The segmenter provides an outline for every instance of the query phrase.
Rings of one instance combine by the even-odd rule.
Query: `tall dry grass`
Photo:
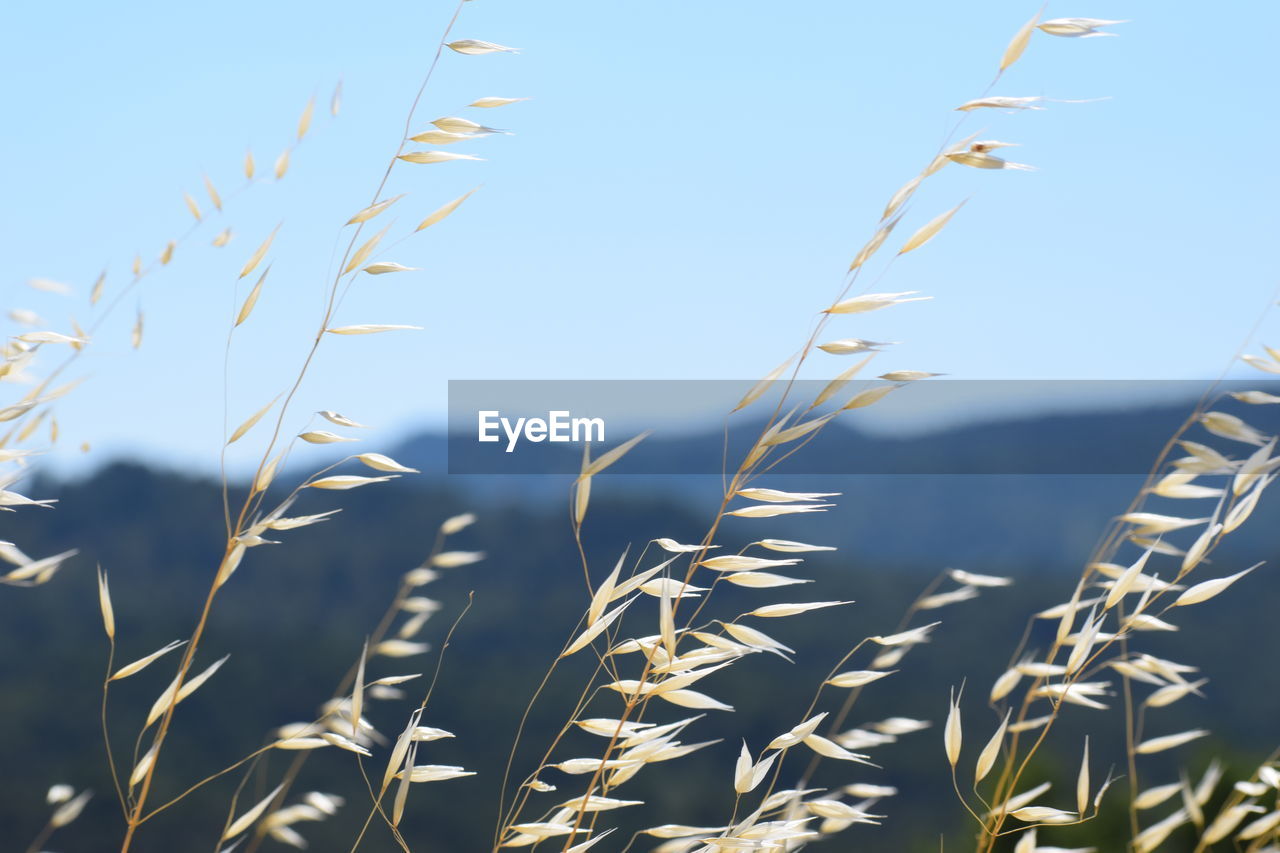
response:
[[[677,815],[651,814],[651,827],[626,839],[614,836],[611,812],[647,808],[619,792],[636,775],[676,772],[723,732],[716,719],[734,709],[714,697],[717,674],[734,666],[746,679],[756,656],[793,652],[769,633],[772,620],[794,620],[851,602],[802,599],[788,590],[805,579],[802,556],[828,547],[770,537],[772,518],[825,511],[838,504],[835,493],[782,491],[768,485],[770,471],[836,421],[936,373],[896,367],[879,375],[880,384],[851,394],[846,386],[890,345],[859,339],[856,315],[908,305],[929,296],[883,289],[898,257],[925,248],[965,206],[917,213],[915,193],[942,168],[1029,171],[995,153],[1009,143],[961,135],[975,113],[999,117],[1052,106],[1044,98],[1002,95],[1006,74],[1041,37],[1100,37],[1121,21],[1037,16],[1016,30],[989,85],[964,104],[945,144],[892,196],[799,350],[747,392],[732,412],[773,405],[750,449],[726,469],[725,487],[703,536],[687,544],[659,537],[609,566],[591,565],[582,542],[596,479],[645,438],[639,436],[584,462],[568,499],[571,528],[582,558],[584,608],[524,713],[550,688],[578,696],[574,709],[533,766],[517,766],[524,726],[515,732],[497,804],[491,848],[629,849],[642,844],[661,851],[787,851],[881,820],[876,804],[896,791],[857,773],[885,741],[924,730],[929,722],[898,716],[873,729],[845,728],[859,697],[896,675],[899,662],[946,629],[933,613],[1011,582],[1008,578],[952,570],[933,583],[904,611],[897,631],[830,650],[830,671],[794,709],[795,726],[762,743],[743,743],[736,764],[721,771],[735,804],[717,826],[684,826]],[[1145,778],[1143,760],[1204,737],[1207,729],[1173,732],[1160,724],[1160,709],[1198,693],[1204,682],[1196,667],[1145,653],[1144,633],[1179,627],[1189,608],[1248,583],[1255,566],[1232,571],[1206,565],[1225,538],[1244,524],[1280,470],[1275,437],[1215,408],[1219,395],[1210,390],[1152,465],[1150,478],[1084,566],[1069,598],[1031,616],[1057,626],[1047,651],[1013,644],[1007,670],[988,688],[963,681],[934,685],[943,714],[937,764],[973,821],[972,846],[986,852],[1011,836],[1017,852],[1048,851],[1057,828],[1092,822],[1104,808],[1127,808],[1130,850],[1146,853],[1189,840],[1197,851],[1228,844],[1248,852],[1280,849],[1279,773],[1273,755],[1233,786],[1216,814],[1204,810],[1223,781],[1216,764],[1193,781]],[[319,350],[337,337],[413,330],[405,324],[357,322],[341,313],[342,296],[364,276],[403,273],[375,220],[404,196],[387,194],[399,169],[471,158],[449,147],[495,132],[474,117],[446,115],[418,132],[418,104],[441,58],[511,51],[507,46],[452,36],[465,1],[453,13],[369,202],[343,224],[346,248],[326,291],[325,310],[291,384],[228,432],[224,447],[255,441],[256,467],[242,501],[223,479],[225,546],[190,636],[122,666],[115,661],[116,623],[107,566],[96,579],[109,658],[102,680],[102,732],[121,817],[120,852],[133,850],[152,819],[212,782],[237,777],[214,848],[256,851],[265,841],[303,847],[301,826],[353,807],[366,814],[351,851],[380,823],[403,850],[412,849],[399,828],[417,786],[472,775],[463,767],[419,763],[419,750],[450,733],[429,725],[435,678],[407,673],[402,661],[429,651],[420,636],[437,605],[418,592],[445,571],[479,561],[483,554],[451,549],[450,538],[475,520],[469,513],[444,520],[423,565],[408,573],[312,720],[272,723],[267,743],[161,803],[152,795],[180,704],[198,691],[214,691],[224,658],[209,661],[209,618],[226,583],[252,583],[254,549],[279,533],[321,523],[332,513],[289,515],[302,491],[363,489],[415,471],[380,453],[357,453],[285,487],[279,480],[296,443],[349,442],[362,424],[334,411],[300,418],[292,406]],[[75,386],[54,382],[91,347],[101,322],[210,217],[189,194],[193,226],[106,298],[88,329],[26,331],[6,342],[3,374],[12,380],[37,370],[37,359],[66,350],[23,396],[3,409],[1,507],[29,512],[49,503],[12,490],[35,454],[27,448],[43,427],[56,440],[55,403]],[[1043,779],[1034,762],[1067,713],[1096,716],[1098,726],[1123,725],[1124,755],[1099,755],[1083,740],[1079,769],[1068,779]],[[175,659],[174,676],[138,725],[134,748],[112,742],[107,721],[115,683]],[[298,787],[307,758],[317,749],[348,751],[369,795],[361,804]],[[238,277],[248,288],[228,332],[228,351],[253,328],[254,306],[269,295],[274,230],[246,257]],[[13,593],[50,581],[75,550],[35,560],[6,544],[2,556],[16,566],[1,578]],[[90,794],[60,783],[49,788],[50,818],[27,848],[34,852],[79,816]],[[815,349],[854,360],[814,398],[799,398],[798,372]],[[247,799],[246,782],[265,754],[294,755],[266,797]],[[364,712],[374,702],[401,702],[411,691],[399,733],[378,733]],[[742,614],[721,609],[715,592],[723,583],[759,590],[765,602]],[[586,683],[565,685],[558,665],[572,656],[590,656],[595,668]],[[842,787],[809,787],[819,765],[838,761],[849,779]],[[565,750],[570,732],[595,735],[600,747],[585,756]],[[1280,351],[1240,357],[1264,373],[1280,374]],[[451,215],[465,196],[434,209],[405,239]],[[1232,396],[1264,408],[1280,399],[1252,390]],[[250,154],[244,165],[244,191],[264,177]],[[298,144],[309,132],[316,106],[308,102],[296,130]],[[975,724],[978,701],[994,710],[995,726]],[[485,97],[469,108],[501,108],[520,99]],[[269,169],[275,181],[288,173],[289,149]],[[207,205],[221,212],[225,199],[206,181]],[[90,296],[97,306],[111,287],[100,278]],[[1116,781],[1127,790],[1122,802],[1103,796]],[[890,242],[903,220],[913,223],[905,241]],[[131,343],[142,345],[143,319],[138,316]],[[1101,770],[1121,765],[1123,780]]]

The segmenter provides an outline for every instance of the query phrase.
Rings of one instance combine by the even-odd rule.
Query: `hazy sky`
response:
[[[482,183],[484,187],[452,218],[382,255],[424,271],[362,278],[340,309],[338,323],[415,323],[426,331],[328,339],[295,412],[332,408],[385,429],[383,442],[442,415],[448,378],[757,378],[793,352],[838,289],[843,269],[872,231],[888,196],[927,162],[959,115],[953,107],[982,93],[1011,34],[1037,9],[1034,2],[999,0],[967,6],[936,2],[548,2],[476,0],[465,7],[454,35],[520,47],[521,55],[445,56],[414,123],[415,132],[480,96],[532,97],[528,103],[463,114],[515,132],[453,147],[486,161],[396,166],[388,189],[409,195],[382,217],[396,241],[438,205]],[[235,273],[276,223],[282,222],[260,306],[236,335],[230,361],[230,421],[238,422],[285,387],[305,351],[344,221],[367,203],[399,141],[406,112],[454,5],[450,1],[337,3],[20,3],[7,11],[0,53],[6,89],[0,254],[4,306],[32,309],[65,332],[69,313],[88,319],[87,290],[105,264],[108,298],[126,284],[135,251],[150,259],[190,226],[183,191],[209,209],[202,173],[231,197],[247,146],[267,172],[313,93],[324,107],[336,81],[344,81],[343,112],[333,121],[323,109],[285,179],[241,192],[179,247],[172,264],[128,295],[74,372],[90,377],[58,410],[67,449],[91,438],[100,455],[129,449],[187,465],[214,465],[223,430],[223,354],[228,324],[247,287]],[[1040,34],[993,94],[1108,101],[1046,104],[1045,111],[971,115],[962,131],[1023,144],[1009,155],[1037,172],[989,172],[949,165],[918,194],[884,256],[917,227],[966,197],[970,202],[931,245],[896,262],[875,290],[922,290],[936,299],[832,324],[832,335],[903,341],[882,364],[981,379],[1212,378],[1227,363],[1276,289],[1275,44],[1280,5],[1243,2],[1217,14],[1184,2],[1053,2],[1047,15],[1125,18],[1116,38],[1062,39]],[[57,279],[76,288],[70,299],[29,290],[30,277]],[[127,341],[138,307],[147,314],[143,351],[134,353]],[[818,353],[809,376],[832,376],[848,362]],[[224,250],[208,244],[227,225],[236,236]],[[1280,341],[1280,321],[1269,320],[1263,340]]]

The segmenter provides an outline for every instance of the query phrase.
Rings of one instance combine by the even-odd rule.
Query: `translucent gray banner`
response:
[[[735,469],[771,421],[787,415],[786,428],[830,416],[821,426],[773,450],[777,473],[800,474],[937,475],[1145,474],[1172,433],[1190,416],[1211,385],[1201,381],[995,381],[932,379],[911,381],[852,381],[813,406],[829,389],[828,381],[778,381],[749,405],[729,415],[753,386],[752,382],[711,380],[450,380],[447,470],[452,474],[577,474],[586,446],[593,458],[645,431],[649,436],[609,470],[609,474],[716,475]],[[1238,416],[1268,435],[1280,430],[1280,406],[1244,401],[1231,394],[1258,389],[1280,395],[1276,382],[1229,382],[1212,389],[1213,409]],[[1198,423],[1189,430],[1188,439],[1213,442],[1234,457],[1248,456],[1252,446],[1210,437]]]

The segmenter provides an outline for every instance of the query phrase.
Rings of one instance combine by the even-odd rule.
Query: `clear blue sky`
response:
[[[935,2],[546,2],[479,0],[467,4],[454,34],[521,47],[521,55],[445,56],[414,129],[483,95],[531,97],[529,103],[466,113],[516,133],[453,147],[487,160],[395,168],[394,239],[436,206],[478,184],[485,185],[451,220],[404,242],[386,257],[424,271],[361,279],[338,322],[421,324],[426,332],[329,339],[296,410],[336,409],[397,435],[442,415],[447,378],[757,378],[797,347],[893,191],[927,162],[958,113],[951,108],[982,93],[1011,34],[1037,9],[1034,2],[1002,0],[967,6]],[[283,221],[261,305],[238,334],[231,360],[230,418],[235,423],[283,389],[302,355],[343,221],[365,204],[380,176],[453,3],[80,3],[13,6],[0,43],[5,86],[0,254],[4,306],[33,309],[65,332],[69,312],[86,318],[88,287],[106,264],[109,294],[125,283],[134,251],[150,258],[189,226],[184,190],[208,205],[199,182],[206,172],[228,196],[238,184],[246,145],[267,170],[313,92],[323,105],[340,77],[346,94],[335,122],[323,110],[284,182],[253,187],[179,250],[173,264],[130,296],[77,369],[91,378],[59,408],[65,439],[207,468],[222,436],[222,351],[239,267],[275,223]],[[1012,115],[986,111],[965,127],[1024,145],[1009,156],[1039,172],[989,172],[950,166],[917,195],[899,236],[967,197],[972,200],[935,242],[898,262],[878,290],[924,290],[936,299],[834,324],[834,335],[905,341],[883,365],[945,372],[962,378],[1210,378],[1228,361],[1277,285],[1274,52],[1280,5],[1255,2],[1216,12],[1186,3],[1053,0],[1046,14],[1131,19],[1114,38],[1062,39],[1039,34],[994,94],[1108,100]],[[55,278],[77,288],[71,300],[27,289],[29,277]],[[136,307],[148,315],[143,352],[127,347]],[[818,353],[811,376],[833,375],[848,362]],[[237,235],[225,250],[207,244],[225,224]]]

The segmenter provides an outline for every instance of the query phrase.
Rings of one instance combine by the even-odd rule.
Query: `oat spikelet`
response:
[[[466,160],[478,161],[484,159],[472,155],[443,151],[432,150],[428,151],[419,151],[398,155],[397,159],[416,164],[433,164],[451,161]]]
[[[878,251],[901,219],[896,218],[883,223],[858,253],[850,264],[848,271],[853,272],[863,265]]]
[[[397,324],[357,324],[347,326],[326,328],[325,332],[338,335],[356,335],[371,334],[401,330],[420,330],[424,327],[411,325]]]
[[[154,702],[145,721],[145,726],[150,726],[163,715],[171,705],[175,706],[186,699],[197,690],[217,672],[230,656],[228,655],[216,661],[197,676],[187,680],[177,692],[175,700],[174,693],[178,680],[176,676],[166,689]]]
[[[998,757],[1009,722],[1012,709],[1009,709],[1000,725],[980,754],[975,767],[974,785],[978,783],[989,773]]]
[[[412,772],[417,750],[418,744],[414,743],[405,757],[405,765],[400,777],[400,781],[395,794],[393,804],[392,823],[393,827],[397,826],[402,818],[407,800],[407,796],[413,776]]]
[[[1078,773],[1076,790],[1077,800],[1077,814],[1083,817],[1089,802],[1090,786],[1089,751],[1089,740],[1087,735],[1084,744],[1080,768]]]
[[[610,450],[588,463],[580,475],[579,480],[594,476],[598,474],[618,461],[639,443],[650,435],[652,431],[645,431],[640,434]]]
[[[958,702],[958,698],[953,690],[950,702],[949,710],[944,729],[944,747],[947,758],[953,769],[957,764],[960,756],[962,744],[962,727]]]
[[[339,435],[330,431],[324,430],[313,430],[300,433],[298,437],[304,441],[313,444],[326,444],[357,441],[358,439]]]
[[[204,186],[212,204],[218,212],[222,210],[222,200],[217,190],[209,177],[207,175],[203,177]]]
[[[1135,751],[1139,754],[1153,754],[1180,746],[1209,734],[1208,730],[1196,729],[1170,735],[1152,738],[1142,742],[1135,747]]]
[[[517,53],[518,49],[491,42],[472,39],[463,39],[447,43],[447,47],[458,53],[466,55],[479,55],[497,52]]]
[[[467,106],[479,108],[494,108],[529,100],[528,98],[481,97]]]
[[[867,365],[874,355],[867,355],[860,361],[844,371],[826,385],[814,400],[812,407],[816,408],[822,405],[838,392],[850,381]]]
[[[84,807],[92,796],[92,791],[85,790],[75,797],[62,803],[51,817],[49,822],[51,827],[60,828],[69,824],[76,820],[83,811]],[[54,789],[50,788],[51,794]]]
[[[364,267],[361,271],[371,275],[382,275],[390,273],[412,271],[418,271],[420,268],[406,266],[396,262],[377,262]]]
[[[152,746],[139,760],[135,766],[129,778],[129,787],[132,788],[139,784],[146,776],[154,762],[159,744],[157,743]]]
[[[609,601],[613,600],[613,593],[616,587],[619,576],[627,555],[624,551],[611,573],[606,578],[597,589],[593,596],[586,615],[587,624],[592,625],[598,621]]]
[[[850,410],[870,406],[882,399],[899,386],[893,385],[881,385],[861,390],[857,393],[843,406],[841,410]]]
[[[359,737],[359,725],[362,714],[364,694],[366,661],[368,656],[368,639],[366,638],[360,657],[353,689],[351,703],[352,737]]]
[[[853,603],[852,601],[818,601],[816,602],[794,603],[787,603],[767,605],[755,609],[743,615],[764,618],[780,618],[804,613],[812,610],[845,605]]]
[[[323,410],[316,413],[326,420],[336,425],[353,428],[368,428],[368,427],[336,412]]]
[[[1015,63],[1023,54],[1036,27],[1039,22],[1040,14],[1038,13],[1019,29],[1010,42],[1002,56],[999,68],[1000,72],[1003,72]]]
[[[404,196],[404,193],[391,198],[377,202],[363,209],[351,217],[345,224],[348,225],[355,224],[367,221],[375,217]]]
[[[370,238],[358,248],[342,271],[343,275],[348,274],[365,263],[380,242],[390,226],[388,226]]]
[[[238,541],[235,546],[227,553],[219,567],[215,583],[219,587],[224,584],[237,569],[242,560],[246,550],[246,546]]]
[[[1054,19],[1039,24],[1038,28],[1047,34],[1069,38],[1085,38],[1107,36],[1114,36],[1114,33],[1101,31],[1099,28],[1127,22],[1122,20],[1110,20],[1074,17]]]
[[[868,670],[864,671],[852,671],[838,674],[824,683],[841,688],[851,688],[860,687],[896,673],[896,670],[879,671]]]
[[[470,526],[476,522],[477,516],[473,513],[465,513],[450,517],[443,522],[440,527],[440,531],[442,535],[447,536],[453,535]]]
[[[158,658],[185,644],[185,641],[173,641],[160,649],[121,667],[110,677],[112,681],[119,680],[135,674],[148,666]]]
[[[438,223],[446,218],[451,214],[477,190],[473,189],[463,195],[443,205],[424,219],[415,229],[415,232],[423,230]]]
[[[413,732],[421,717],[422,710],[418,709],[411,714],[406,727],[397,739],[391,751],[379,790],[385,792],[390,783],[403,763],[412,741]]]
[[[354,458],[369,467],[380,471],[398,473],[419,473],[418,469],[410,468],[383,454],[375,453],[361,453]]]
[[[758,400],[784,372],[793,359],[789,358],[756,383],[744,396],[730,412],[736,412],[750,405]]]
[[[254,308],[260,295],[264,281],[270,271],[270,265],[263,272],[242,305],[234,324],[237,327],[247,320]]]
[[[676,654],[676,632],[673,618],[672,601],[669,587],[665,584],[661,590],[659,605],[659,623],[661,640],[668,656],[674,658]]]
[[[587,510],[589,505],[591,486],[591,477],[587,476],[580,479],[574,484],[574,515],[575,523],[580,526],[583,522]]]
[[[336,475],[317,480],[308,484],[309,487],[325,490],[346,490],[380,482],[384,482],[395,479],[395,475],[376,477],[371,477],[352,475]]]
[[[265,465],[264,465],[255,478],[251,493],[256,494],[265,491],[273,480],[277,472],[279,465],[284,459],[285,454],[283,451]]]
[[[261,262],[269,250],[272,243],[281,225],[277,225],[262,244],[258,247],[250,257],[239,273],[238,278],[242,279],[251,273]]]
[[[602,616],[589,626],[561,653],[560,657],[567,657],[586,647],[616,620],[635,599],[632,598]]]
[[[928,296],[916,296],[917,290],[892,293],[872,293],[859,295],[842,301],[825,310],[827,314],[843,314],[864,313],[907,302],[926,301],[932,298]]]
[[[261,816],[283,787],[283,784],[278,786],[269,794],[228,826],[220,839],[224,841],[234,837],[245,831]]]
[[[922,246],[936,236],[947,224],[955,214],[964,206],[965,202],[962,202],[929,222],[912,235],[899,251],[899,256]]]
[[[297,130],[297,138],[300,142],[308,131],[311,125],[314,112],[315,102],[315,98],[311,97],[308,101],[299,119]]]
[[[1184,591],[1174,603],[1174,606],[1185,606],[1200,603],[1217,596],[1238,580],[1260,567],[1263,563],[1259,563],[1247,569],[1230,576],[1209,580],[1195,585]]]
[[[434,145],[449,145],[459,142],[471,140],[487,135],[486,133],[460,133],[437,130],[430,130],[415,135],[409,138],[416,142]]]
[[[107,576],[99,565],[97,574],[100,609],[105,631],[108,637],[114,640],[115,632],[115,624],[114,613],[109,591]]]
[[[263,407],[252,415],[237,428],[226,442],[229,445],[234,443],[242,437],[260,421],[263,416],[271,409],[279,398],[277,397]]]

